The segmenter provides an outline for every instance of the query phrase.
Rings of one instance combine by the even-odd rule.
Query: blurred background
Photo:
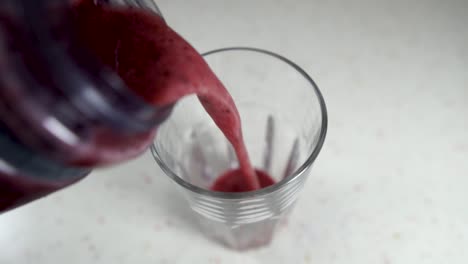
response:
[[[142,158],[119,167],[98,171],[80,183],[41,200],[0,216],[0,264],[109,263],[338,263],[437,263],[468,264],[468,194],[468,31],[468,0],[329,1],[307,0],[207,1],[157,0],[158,4],[168,23],[201,52],[228,46],[253,46],[277,52],[298,63],[314,78],[324,95],[329,111],[329,129],[325,145],[293,213],[270,247],[245,253],[230,251],[208,240],[199,233],[188,215],[185,203],[147,152]]]

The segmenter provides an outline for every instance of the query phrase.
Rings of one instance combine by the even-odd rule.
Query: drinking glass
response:
[[[270,243],[281,219],[287,216],[296,200],[324,143],[327,127],[327,115],[324,100],[317,86],[305,71],[288,59],[272,52],[255,48],[243,47],[234,47],[215,50],[202,54],[210,67],[227,88],[236,103],[241,117],[244,138],[252,163],[256,167],[269,173],[277,181],[273,186],[250,192],[232,193],[210,191],[210,187],[219,175],[228,170],[238,167],[238,163],[231,146],[194,96],[187,97],[178,102],[171,116],[159,129],[151,150],[156,161],[162,169],[179,188],[196,216],[204,234],[233,249],[242,250],[263,246]]]

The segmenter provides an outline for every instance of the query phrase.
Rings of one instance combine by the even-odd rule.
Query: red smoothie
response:
[[[274,180],[264,172],[255,171],[249,159],[243,139],[239,114],[232,98],[226,89],[211,70],[200,54],[186,41],[168,26],[162,18],[154,14],[144,10],[95,4],[93,0],[84,0],[76,3],[74,7],[74,25],[78,40],[104,64],[113,69],[125,82],[127,86],[149,103],[162,107],[173,104],[183,97],[190,94],[196,94],[205,109],[235,149],[240,166],[239,170],[229,171],[219,177],[211,188],[216,191],[235,192],[256,190],[273,184]]]
[[[224,174],[223,174],[218,177],[214,183],[211,188],[213,191],[228,192],[246,192],[250,190],[246,184],[245,185],[244,178],[241,176],[243,172],[239,169],[227,170]],[[257,169],[255,170],[260,186],[260,188],[264,188],[274,184],[276,182],[265,172]]]

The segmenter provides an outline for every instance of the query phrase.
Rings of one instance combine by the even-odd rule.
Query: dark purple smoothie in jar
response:
[[[78,46],[70,23],[71,1],[33,1],[1,0],[0,5],[0,213],[46,195],[82,179],[94,168],[128,160],[138,156],[151,144],[157,127],[169,114],[171,106],[159,109],[146,103],[126,87],[125,83],[110,69],[100,63],[82,47]]]
[[[7,128],[0,123],[0,212],[11,209],[38,198],[69,185],[87,176],[92,169],[86,168],[69,167],[47,158],[17,141]]]

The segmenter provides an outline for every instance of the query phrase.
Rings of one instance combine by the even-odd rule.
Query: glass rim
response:
[[[260,196],[272,193],[282,188],[298,178],[301,175],[311,166],[318,156],[324,143],[328,127],[328,116],[325,102],[321,92],[314,81],[300,66],[283,56],[267,50],[251,47],[240,47],[229,47],[212,50],[201,54],[204,57],[213,54],[229,51],[242,51],[255,52],[274,57],[289,65],[302,75],[311,85],[319,102],[321,114],[321,127],[318,141],[312,152],[308,157],[305,162],[289,176],[285,177],[278,182],[268,187],[259,189],[254,191],[233,193],[213,191],[199,187],[188,182],[183,179],[170,169],[160,157],[160,156],[154,142],[151,146],[152,155],[164,173],[182,187],[190,191],[201,195],[224,199],[242,199]]]

